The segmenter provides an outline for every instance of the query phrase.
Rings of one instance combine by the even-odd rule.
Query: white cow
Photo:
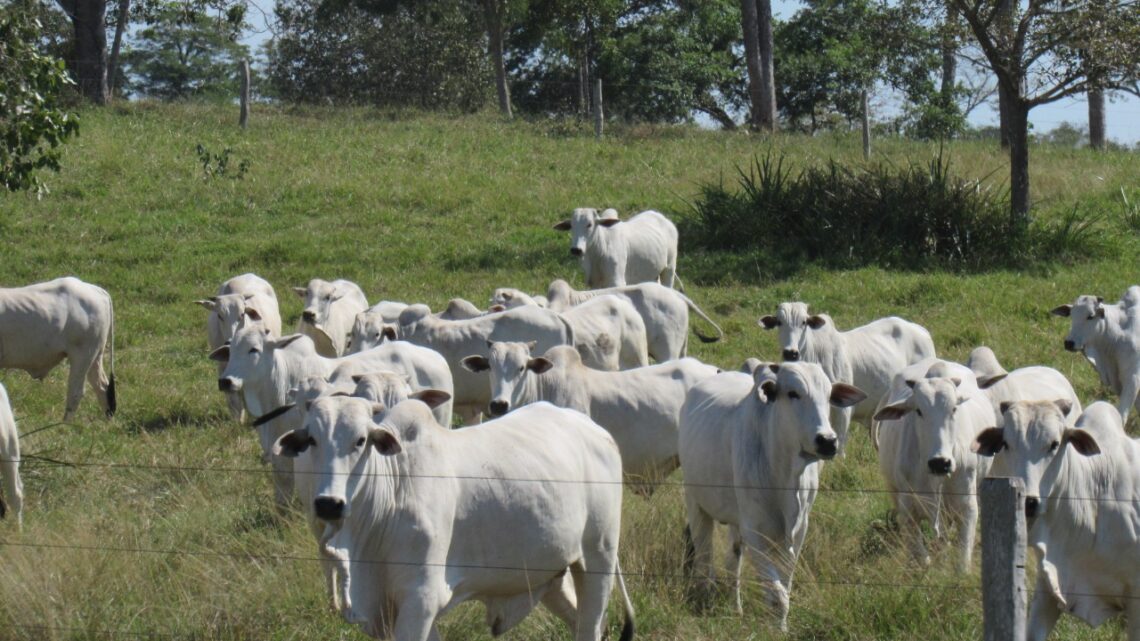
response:
[[[883,397],[874,418],[878,422],[880,469],[890,493],[903,530],[909,538],[912,555],[922,566],[931,563],[920,525],[926,520],[940,539],[951,525],[957,529],[957,568],[964,573],[970,567],[978,517],[977,488],[987,466],[970,448],[977,433],[995,424],[996,417],[988,396],[978,388],[974,372],[962,365],[938,359],[925,359],[900,371],[894,378],[890,392]]]
[[[646,327],[640,315],[629,301],[619,297],[606,295],[595,298],[562,312],[563,317],[573,329],[574,344],[588,365],[597,369],[611,371],[648,366],[648,355]]]
[[[868,400],[850,409],[833,408],[832,422],[840,440],[840,453],[844,451],[852,417],[870,428],[878,400],[887,392],[894,374],[908,365],[935,356],[935,348],[929,332],[919,325],[896,317],[887,317],[841,333],[827,314],[809,314],[807,303],[785,302],[779,305],[775,316],[763,316],[758,323],[767,330],[778,329],[783,360],[820,363],[830,380],[849,382],[868,394]]]
[[[505,309],[526,305],[536,305],[540,307],[548,307],[548,301],[546,297],[541,295],[531,296],[515,288],[497,288],[494,291],[490,300],[491,306],[501,306]]]
[[[714,342],[723,337],[723,331],[685,294],[656,283],[645,283],[585,291],[575,291],[566,281],[559,279],[550,284],[547,295],[548,305],[553,311],[563,312],[601,295],[614,295],[628,299],[641,316],[646,327],[648,352],[658,362],[682,358],[686,355],[689,326],[689,311],[691,310],[717,330],[718,336],[707,336],[694,329],[701,342]]]
[[[579,641],[601,641],[607,604],[616,577],[621,590],[627,619],[620,639],[628,641],[633,635],[632,611],[617,559],[621,513],[621,461],[612,437],[583,414],[541,403],[482,425],[452,432],[439,426],[423,403],[408,400],[387,411],[362,399],[329,397],[313,401],[303,428],[281,436],[274,449],[287,457],[311,450],[317,481],[313,512],[337,530],[333,540],[346,548],[349,571],[347,620],[360,623],[369,636],[406,641],[438,640],[437,619],[451,607],[471,599],[484,602],[491,634],[496,637],[520,622],[539,601],[567,622]]]
[[[451,374],[446,361],[434,351],[399,341],[388,343],[367,351],[339,358],[326,358],[318,354],[311,339],[301,333],[273,339],[264,327],[254,323],[239,330],[230,344],[212,352],[210,358],[227,364],[218,382],[220,391],[233,391],[242,393],[246,408],[256,417],[263,418],[272,411],[287,404],[289,391],[311,376],[318,376],[335,382],[348,380],[353,374],[384,370],[410,375],[413,389],[436,389],[454,395]],[[259,438],[265,459],[272,464],[274,475],[275,498],[278,506],[286,505],[292,492],[292,460],[271,456],[273,443],[288,425],[284,420],[276,417],[272,420],[258,420]],[[449,424],[452,410],[450,403],[445,403],[434,409],[440,423]]]
[[[277,337],[281,335],[281,320],[277,298],[272,285],[255,274],[247,273],[228,279],[219,287],[215,296],[194,302],[208,310],[207,325],[208,346],[211,351],[220,347],[232,339],[238,328],[248,319],[262,322],[270,331],[270,336]],[[240,394],[227,392],[227,401],[232,417],[239,422],[244,421],[244,409]],[[218,363],[219,377],[224,368],[224,364]]]
[[[65,277],[42,283],[16,288],[0,288],[0,368],[22,369],[39,381],[66,357],[69,362],[68,386],[63,422],[72,421],[84,392],[84,378],[88,381],[107,417],[113,416],[117,406],[114,376],[114,315],[111,297],[104,289],[72,277]],[[105,348],[110,350],[110,377],[104,372],[102,358]]]
[[[681,285],[676,276],[678,233],[673,223],[660,213],[652,210],[642,212],[625,221],[618,220],[615,211],[613,216],[601,216],[596,208],[576,208],[570,218],[555,225],[554,230],[571,231],[571,255],[580,258],[587,286],[593,288],[620,286],[648,281],[659,282],[668,287],[672,287],[675,279]]]
[[[313,340],[320,355],[331,358],[343,355],[356,315],[369,307],[366,298],[359,286],[352,282],[345,280],[325,281],[321,279],[311,279],[306,287],[294,287],[294,292],[303,299],[303,310],[297,326],[296,331],[309,337]]]
[[[1098,372],[1103,385],[1119,395],[1118,409],[1125,421],[1133,407],[1140,409],[1140,286],[1132,286],[1118,304],[1105,304],[1102,298],[1085,295],[1079,296],[1072,305],[1062,305],[1052,310],[1053,314],[1070,318],[1070,330],[1064,341],[1065,350],[1082,352]]]
[[[20,457],[19,438],[16,424],[6,389],[0,383],[0,480],[2,480],[3,494],[0,494],[0,518],[5,518],[7,510],[5,499],[10,506],[18,528],[22,528],[23,486],[19,473]]]
[[[395,330],[400,313],[409,306],[404,302],[382,301],[368,309],[357,314],[354,320],[348,343],[346,347],[346,354],[357,353],[378,346],[386,339],[395,340]]]
[[[992,475],[1021,478],[1025,485],[1025,508],[1029,526],[1028,543],[1038,556],[1037,584],[1029,614],[1027,640],[1045,641],[1063,611],[1073,614],[1094,627],[1122,612],[1126,618],[1128,641],[1140,641],[1140,533],[1140,443],[1126,436],[1119,412],[1108,402],[1091,403],[1072,428],[1066,422],[1067,400],[1010,403],[1003,408],[1004,427],[988,429],[976,436],[975,447],[979,454],[993,457]]]
[[[990,400],[1000,427],[1001,415],[1000,407],[1002,403],[1016,401],[1047,400],[1066,399],[1070,404],[1070,411],[1065,419],[1072,426],[1082,411],[1082,405],[1072,385],[1062,373],[1053,368],[1042,366],[1028,366],[1007,373],[989,347],[981,346],[972,351],[965,365],[976,374],[979,386]]]
[[[557,345],[575,345],[573,329],[566,319],[553,311],[531,306],[521,307],[466,320],[450,321],[433,317],[426,305],[411,305],[399,318],[398,336],[403,340],[435,350],[443,355],[450,367],[455,384],[453,398],[455,409],[465,424],[474,423],[490,400],[490,383],[487,376],[477,375],[462,367],[461,360],[470,355],[487,355],[489,341],[536,341],[537,349],[544,351]]]
[[[807,532],[810,510],[818,490],[821,461],[837,454],[838,438],[829,423],[828,404],[847,407],[863,400],[866,395],[848,384],[830,382],[820,366],[811,362],[762,366],[751,376],[738,372],[725,372],[701,381],[690,390],[680,413],[679,456],[685,479],[685,502],[692,547],[690,558],[706,588],[716,580],[711,558],[713,524],[719,522],[735,526],[764,584],[769,604],[775,608],[781,630],[786,630],[792,575]],[[739,559],[736,564],[737,607],[739,611]]]
[[[648,483],[636,486],[648,493],[654,489],[653,483],[667,477],[679,464],[677,457],[677,438],[680,410],[688,390],[699,381],[719,373],[719,369],[691,358],[619,372],[600,371],[586,366],[577,350],[569,346],[553,347],[540,357],[532,357],[530,343],[501,342],[490,345],[488,357],[473,356],[463,359],[463,366],[473,372],[490,372],[492,393],[489,409],[491,416],[501,416],[512,410],[535,402],[544,401],[585,413],[610,433],[619,447],[626,479]]]

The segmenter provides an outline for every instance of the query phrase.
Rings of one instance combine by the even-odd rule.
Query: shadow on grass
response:
[[[211,416],[198,412],[194,412],[181,408],[174,408],[165,413],[151,415],[140,420],[133,421],[126,426],[126,433],[131,434],[139,434],[143,433],[154,434],[162,433],[169,429],[188,427],[202,427],[211,421]]]

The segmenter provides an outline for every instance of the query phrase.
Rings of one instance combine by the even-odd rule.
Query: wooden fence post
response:
[[[1026,520],[1024,510],[1024,484],[1020,478],[988,478],[983,480],[980,493],[982,552],[982,593],[983,599],[984,641],[1024,641],[1026,632]]]
[[[596,77],[594,85],[594,126],[596,138],[601,139],[603,132],[603,124],[604,120],[602,92],[602,80]]]
[[[240,63],[241,81],[240,112],[239,123],[241,128],[246,129],[249,112],[250,86],[250,69],[248,59],[242,59]]]

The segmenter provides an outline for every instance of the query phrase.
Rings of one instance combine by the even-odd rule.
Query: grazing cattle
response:
[[[546,401],[587,414],[613,436],[621,453],[626,479],[649,482],[641,488],[651,492],[653,482],[666,478],[679,464],[677,457],[677,436],[680,411],[687,391],[698,382],[720,372],[717,368],[691,358],[619,372],[600,371],[585,366],[579,353],[570,346],[553,347],[540,357],[531,357],[531,345],[517,342],[502,342],[489,345],[489,356],[473,356],[463,359],[463,366],[473,372],[489,371],[492,391],[489,412],[492,416],[501,416],[512,410],[535,402]]]
[[[227,363],[219,382],[219,390],[240,392],[247,408],[253,415],[262,419],[272,411],[287,404],[288,392],[307,378],[317,376],[335,382],[346,381],[354,374],[385,370],[409,375],[413,390],[434,389],[453,394],[451,374],[446,361],[433,351],[400,341],[390,342],[373,349],[339,358],[326,358],[318,355],[311,339],[301,333],[273,339],[262,326],[255,324],[241,328],[228,346],[224,346],[211,353],[210,359]],[[292,492],[292,460],[271,456],[273,442],[288,425],[282,418],[274,417],[269,420],[257,420],[262,453],[274,469],[275,498],[279,507],[286,504]],[[450,423],[451,409],[450,402],[435,408],[437,419],[446,425]]]
[[[426,305],[411,305],[399,318],[398,336],[402,339],[432,349],[442,354],[451,368],[455,384],[453,398],[455,409],[465,424],[474,423],[490,401],[490,383],[488,377],[470,372],[461,365],[462,358],[472,355],[487,356],[490,341],[536,341],[537,349],[544,351],[557,345],[575,345],[573,328],[561,315],[542,308],[526,306],[461,321],[450,321],[433,317]]]
[[[644,321],[630,302],[622,298],[613,296],[600,296],[562,312],[562,316],[572,327],[575,346],[589,366],[597,369],[611,371],[648,366],[648,351]]]
[[[1010,403],[1003,406],[1004,426],[981,431],[973,445],[979,454],[993,457],[992,475],[1020,478],[1024,483],[1029,547],[1037,552],[1037,584],[1029,614],[1027,640],[1045,641],[1062,612],[1069,612],[1095,627],[1121,612],[1127,619],[1128,641],[1140,641],[1140,532],[1140,443],[1126,436],[1119,412],[1108,402],[1092,403],[1071,428],[1065,418],[1070,409],[1065,400]]]
[[[367,300],[361,289],[355,283],[346,280],[326,281],[319,279],[311,279],[306,287],[294,287],[294,292],[303,299],[303,310],[295,331],[310,337],[314,342],[319,355],[329,358],[335,358],[344,354],[347,341],[357,314],[368,309]]]
[[[548,301],[546,297],[542,296],[531,296],[515,288],[496,288],[489,302],[494,306],[500,306],[504,309],[507,309],[524,305],[536,305],[540,307],[548,307]]]
[[[971,449],[972,440],[979,431],[995,424],[995,415],[989,399],[978,387],[974,372],[962,365],[937,359],[925,359],[900,371],[894,378],[890,392],[884,396],[874,417],[878,424],[880,469],[892,498],[902,529],[909,536],[912,555],[922,566],[931,563],[920,525],[926,520],[940,539],[952,525],[957,529],[957,568],[965,573],[970,567],[978,515],[977,486],[987,466]]]
[[[6,389],[0,384],[0,478],[4,492],[0,496],[0,518],[5,518],[9,505],[18,528],[22,528],[23,488],[19,473],[20,459],[19,437],[16,424]]]
[[[84,393],[84,379],[88,381],[107,417],[113,417],[117,406],[114,376],[114,315],[111,297],[104,289],[72,277],[66,277],[18,288],[0,288],[0,368],[22,369],[39,381],[66,357],[69,363],[68,386],[63,421],[71,422]],[[102,358],[105,348],[110,350],[110,377],[104,372]]]
[[[1001,403],[1017,401],[1066,399],[1071,408],[1066,420],[1071,427],[1083,409],[1081,403],[1069,380],[1060,372],[1053,368],[1041,366],[1030,366],[1007,372],[1000,364],[990,348],[984,346],[973,349],[965,365],[976,374],[978,384],[990,401],[1000,428],[1002,414],[1000,410]]]
[[[208,346],[211,351],[229,342],[247,318],[262,322],[274,338],[281,335],[281,321],[277,298],[272,285],[255,274],[247,273],[229,279],[220,286],[215,296],[194,302],[208,310],[207,325]],[[232,418],[241,423],[244,419],[244,408],[240,393],[227,393],[227,401]],[[218,363],[218,375],[224,370],[224,364]]]
[[[357,353],[378,346],[387,338],[394,340],[396,326],[400,313],[409,306],[403,302],[382,301],[368,309],[357,314],[354,320],[348,343],[346,347],[346,354]]]
[[[648,353],[658,362],[682,358],[686,355],[689,326],[689,311],[691,310],[715,328],[719,335],[715,337],[706,336],[693,329],[702,342],[716,342],[724,333],[687,295],[656,283],[645,283],[585,291],[576,291],[564,280],[559,279],[552,282],[548,290],[547,298],[549,308],[555,311],[563,312],[601,295],[613,295],[627,299],[642,317],[646,328]]]
[[[578,641],[601,641],[607,602],[616,576],[627,615],[621,639],[628,641],[633,635],[632,610],[618,564],[621,505],[621,461],[612,437],[583,414],[542,403],[533,405],[481,426],[452,431],[441,428],[421,402],[408,400],[387,411],[362,399],[327,397],[313,401],[302,429],[286,433],[276,442],[275,451],[288,457],[309,451],[317,474],[313,512],[337,531],[332,539],[346,551],[346,619],[360,623],[368,635],[402,641],[437,639],[436,619],[456,604],[472,599],[484,602],[491,634],[496,637],[517,624],[540,601],[569,624]]]
[[[570,218],[555,225],[553,229],[571,232],[570,255],[580,258],[587,286],[593,288],[611,287],[650,281],[659,282],[668,287],[672,287],[676,278],[678,235],[676,228],[664,215],[652,210],[642,212],[625,221],[619,220],[614,211],[612,216],[600,215],[596,208],[577,208]]]
[[[1125,422],[1133,407],[1140,408],[1140,286],[1132,286],[1118,304],[1105,304],[1102,298],[1085,295],[1079,296],[1072,305],[1062,305],[1052,310],[1053,314],[1070,318],[1070,330],[1064,341],[1065,350],[1082,352],[1097,371],[1103,385],[1119,395],[1118,409]]]
[[[849,409],[832,409],[832,422],[840,440],[840,453],[844,451],[851,419],[855,418],[870,428],[877,401],[887,392],[894,374],[908,365],[935,356],[935,348],[929,332],[920,326],[897,317],[884,318],[842,333],[827,314],[809,314],[807,303],[786,302],[779,305],[776,316],[763,316],[758,323],[767,330],[778,329],[783,360],[819,363],[831,380],[850,382],[868,394],[868,400]]]
[[[847,407],[863,400],[866,394],[847,384],[830,382],[820,366],[811,362],[762,365],[752,376],[737,372],[725,372],[701,381],[690,390],[680,413],[679,456],[685,479],[685,502],[692,549],[689,558],[706,588],[716,580],[711,558],[713,524],[718,522],[737,527],[742,544],[747,549],[765,587],[768,603],[775,608],[781,630],[786,630],[792,574],[806,535],[810,511],[818,490],[821,461],[835,456],[839,442],[829,423],[828,404]],[[739,559],[736,564],[736,603],[740,610]]]

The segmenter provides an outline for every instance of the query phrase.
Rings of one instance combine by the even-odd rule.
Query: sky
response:
[[[1129,94],[1110,94],[1106,107],[1106,127],[1108,139],[1131,146],[1136,146],[1140,141],[1140,99]],[[1083,96],[1075,96],[1035,108],[1030,112],[1029,119],[1033,132],[1042,133],[1052,130],[1065,121],[1079,127],[1087,128],[1088,115],[1087,102]],[[272,18],[273,0],[250,0],[251,7],[246,16],[254,26],[242,36],[242,41],[256,53],[265,41],[272,35],[266,27],[267,20]],[[998,116],[995,109],[987,105],[981,105],[970,114],[969,122],[977,126],[998,125]],[[788,19],[802,6],[800,2],[793,0],[773,0],[773,15],[778,19]]]

